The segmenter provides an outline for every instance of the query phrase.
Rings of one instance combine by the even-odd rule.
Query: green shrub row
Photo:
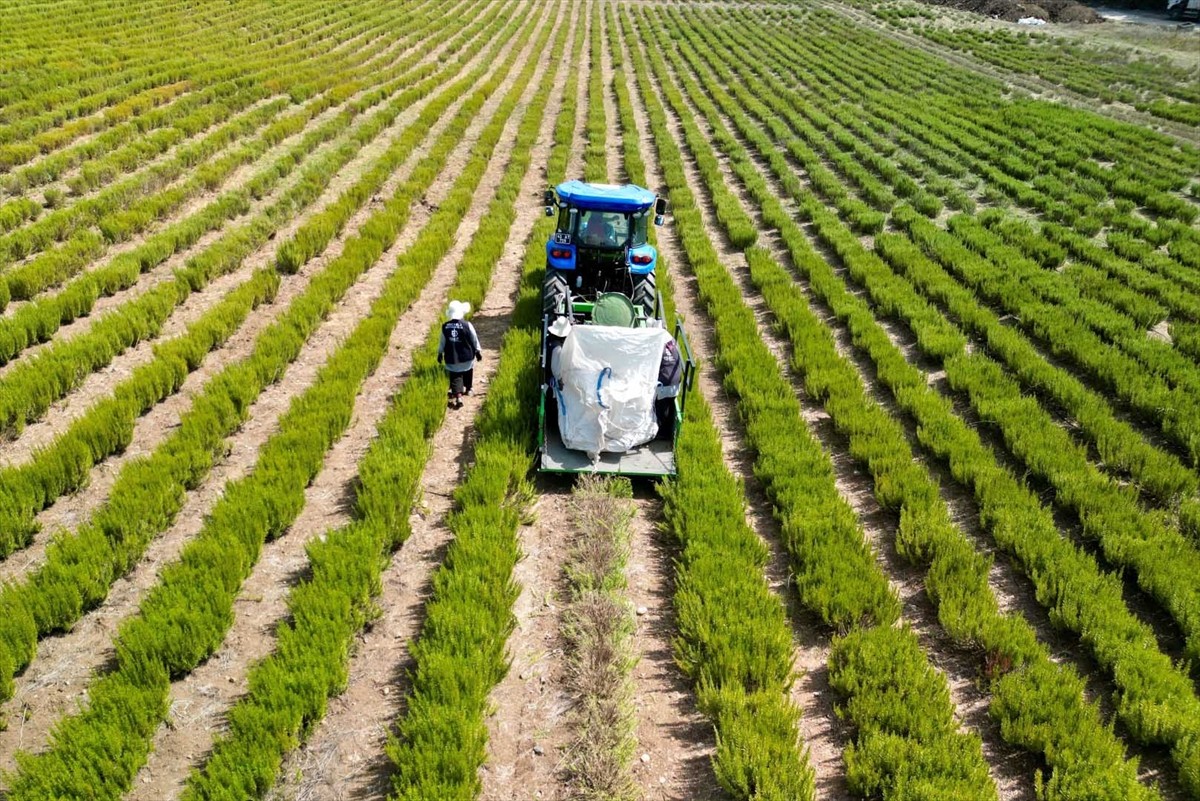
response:
[[[789,697],[793,674],[792,640],[784,606],[765,581],[764,570],[769,556],[766,548],[746,522],[744,487],[724,465],[719,436],[708,407],[699,391],[691,391],[675,455],[679,473],[675,481],[661,485],[665,523],[682,547],[676,563],[673,601],[679,633],[673,644],[678,662],[695,685],[698,706],[713,723],[717,734],[717,750],[713,763],[719,782],[736,798],[813,799],[813,773],[797,736],[800,711]],[[648,185],[624,66],[617,22],[610,9],[609,31],[615,71],[614,85],[622,127],[626,172],[633,183]],[[660,253],[658,286],[673,317],[672,289],[664,259]]]
[[[230,483],[200,532],[175,562],[163,569],[160,583],[143,599],[138,616],[122,624],[117,637],[117,668],[90,683],[88,709],[55,724],[49,749],[34,756],[18,755],[19,769],[10,786],[10,798],[17,799],[89,795],[94,798],[117,798],[128,790],[150,747],[153,733],[166,715],[171,681],[187,674],[219,647],[231,623],[237,592],[259,557],[264,541],[283,535],[305,503],[305,489],[320,470],[328,450],[349,425],[358,391],[386,352],[394,326],[428,281],[438,260],[429,262],[419,256],[401,261],[369,313],[323,366],[314,384],[293,400],[247,478]],[[349,248],[337,260],[359,274],[379,258],[399,233],[399,222],[420,194],[407,184],[364,228],[357,247]],[[519,47],[465,106],[425,162],[440,168],[485,98],[498,86],[518,54]],[[463,173],[455,188],[465,187],[466,203],[447,202],[441,208],[461,219],[486,165],[486,152],[478,169]],[[445,253],[451,243],[420,236],[412,252],[440,245]],[[421,234],[439,229],[438,220],[432,219]],[[506,30],[511,34],[523,20],[518,18]],[[82,771],[96,770],[95,778],[83,778]],[[503,128],[505,110],[496,117]]]
[[[942,304],[959,323],[984,341],[989,354],[1000,360],[1027,386],[1052,399],[1079,424],[1079,431],[1097,451],[1106,468],[1120,475],[1129,475],[1153,498],[1168,506],[1177,496],[1193,496],[1199,487],[1197,477],[1174,456],[1148,444],[1134,428],[1114,415],[1107,400],[1067,372],[1050,365],[1029,341],[981,303],[971,291],[952,279],[941,266],[905,237],[887,233],[876,239],[876,251],[897,271],[928,296]]]
[[[1133,572],[1139,586],[1168,612],[1185,637],[1185,654],[1190,661],[1200,656],[1200,589],[1194,577],[1200,576],[1200,552],[1177,531],[1170,529],[1164,515],[1141,509],[1135,494],[1103,474],[1088,461],[1088,455],[1034,400],[1022,396],[1020,387],[992,361],[977,354],[959,354],[946,362],[947,379],[953,389],[966,393],[978,415],[999,428],[1010,451],[1022,461],[1032,473],[1043,478],[1056,490],[1055,503],[1079,514],[1084,536],[1097,542],[1108,563]]]
[[[1062,245],[1076,260],[1075,265],[1086,263],[1118,282],[1148,297],[1152,297],[1176,315],[1192,320],[1200,320],[1200,276],[1196,276],[1188,283],[1185,269],[1153,251],[1138,252],[1135,262],[1125,258],[1115,251],[1118,241],[1129,236],[1116,232],[1109,232],[1106,238],[1109,248],[1105,248],[1063,226],[1047,224],[1039,229],[1044,238]],[[1156,258],[1170,264],[1168,276],[1147,266]]]
[[[1019,325],[1048,348],[1057,357],[1068,359],[1135,409],[1145,422],[1158,426],[1195,463],[1200,456],[1200,411],[1195,394],[1180,388],[1172,388],[1164,379],[1149,373],[1139,362],[1110,345],[1099,336],[1065,315],[1054,305],[1029,296],[1029,292],[1008,277],[1006,268],[1000,268],[962,244],[956,237],[932,225],[900,215],[897,219],[910,238],[981,297],[998,305],[1008,313],[1016,315]]]
[[[23,141],[35,147],[37,153],[43,155],[63,148],[79,138],[93,134],[105,133],[94,139],[113,139],[114,132],[126,137],[135,132],[141,133],[161,127],[172,119],[161,107],[169,103],[173,106],[189,100],[188,107],[196,105],[193,82],[187,79],[159,86],[131,96],[106,108],[98,115],[75,119],[56,128],[44,130]]]
[[[162,32],[164,24],[180,35],[206,35],[197,45],[221,47],[226,42],[218,36],[233,26],[256,36],[265,21],[226,9],[213,9],[203,16],[180,4],[159,6],[154,17],[131,15],[127,9],[118,11],[105,2],[83,5],[67,3],[43,9],[31,19],[21,19],[17,8],[7,19],[13,38],[10,54],[23,59],[32,68],[7,83],[1,95],[0,122],[32,124],[33,128],[5,128],[4,142],[31,136],[38,131],[94,113],[104,114],[104,109],[148,88],[186,79],[187,59],[171,47],[164,53]],[[328,13],[328,9],[280,4],[282,22],[304,29],[314,18]],[[98,46],[89,36],[109,37],[119,31],[132,52],[114,64],[111,47]],[[61,58],[64,52],[73,55],[72,59]]]
[[[1181,577],[1196,571],[1193,548],[1155,518],[1145,515],[1135,500],[1089,465],[1085,453],[1071,446],[1069,437],[1052,423],[1032,400],[1023,403],[1023,414],[1039,414],[1045,421],[1038,430],[1041,434],[1053,431],[1056,436],[1047,440],[1031,434],[1020,413],[1010,414],[1004,427],[1007,436],[1011,432],[1010,449],[1014,441],[1022,444],[1013,451],[1059,490],[1059,502],[1079,510],[1086,531],[1106,545],[1106,555],[1120,564],[1136,565],[1142,586],[1166,605],[1189,638],[1189,653],[1194,655],[1193,628],[1196,619],[1195,604]],[[941,317],[940,312],[914,293],[909,285],[892,275],[874,255],[864,252],[857,238],[845,230],[829,231],[838,228],[831,215],[810,197],[799,199],[805,213],[813,219],[819,234],[845,261],[855,279],[869,284],[873,297],[882,312],[906,320],[918,338],[919,346],[934,358],[943,358],[963,350],[963,338]],[[985,419],[993,419],[994,405],[988,413],[980,412]],[[910,211],[907,216],[920,223],[918,216]],[[1010,393],[1020,394],[1013,386]]]
[[[1180,464],[1177,459],[1150,446],[1129,426],[1115,420],[1102,399],[1089,393],[1070,375],[1052,368],[1010,328],[997,324],[987,334],[990,346],[998,348],[1009,364],[1029,386],[1052,395],[1082,422],[1083,434],[1099,448],[1106,463],[1115,466],[1120,473],[1131,472],[1160,500],[1169,504],[1178,492],[1191,492],[1195,485],[1195,476]],[[930,320],[930,314],[937,316],[936,310],[925,309],[925,331],[941,333],[945,328]],[[1059,247],[1041,237],[1034,237],[1048,250],[1040,256],[1049,264],[1057,258],[1049,251]],[[760,96],[787,95],[786,90],[776,82],[761,91]],[[753,102],[744,91],[737,94],[744,103]],[[972,328],[977,333],[981,333],[976,320]],[[712,34],[706,31],[705,35],[712,41]],[[950,339],[949,346],[957,345]]]
[[[241,52],[228,52],[223,55],[238,61],[208,72],[197,81],[187,79],[156,88],[104,109],[100,115],[83,118],[0,149],[0,164],[14,165],[29,161],[35,153],[51,154],[14,173],[15,185],[25,189],[59,179],[67,169],[81,167],[67,183],[77,195],[132,169],[213,123],[214,119],[246,105],[230,104],[230,94],[246,94],[250,103],[268,97],[274,84],[294,70],[285,54],[300,42],[291,42],[273,52],[262,52],[244,44]],[[362,37],[378,19],[349,24],[349,18],[341,26],[331,22],[323,36],[345,43]],[[387,40],[383,39],[358,49],[353,56],[361,63],[387,46]],[[81,135],[95,132],[99,134],[70,147],[64,147]],[[393,25],[401,20],[395,12],[389,21]]]
[[[849,292],[824,261],[814,256],[779,205],[771,210],[760,178],[765,213],[781,230],[792,225],[793,237],[787,237],[796,264],[809,278],[812,288],[850,328],[855,344],[874,360],[878,377],[890,387],[900,406],[916,418],[920,442],[940,457],[948,459],[955,477],[973,487],[982,509],[981,518],[1001,546],[1015,553],[1036,584],[1040,601],[1052,607],[1052,617],[1062,625],[1081,632],[1102,665],[1114,671],[1120,690],[1120,716],[1141,742],[1171,742],[1186,785],[1192,786],[1199,743],[1190,732],[1189,711],[1196,703],[1185,675],[1161,655],[1152,634],[1125,610],[1118,582],[1097,572],[1093,561],[1058,536],[1052,516],[1038,504],[1037,499],[994,462],[994,457],[894,345],[864,303]],[[952,542],[952,528],[939,529],[928,516],[914,515],[900,527],[910,553],[924,561],[923,549],[943,548],[963,563],[953,570],[954,561],[932,562],[949,580],[930,583],[931,591],[945,593],[938,610],[944,624],[965,641],[1004,643],[1013,656],[1028,653],[1029,633],[1005,630],[1004,620],[984,614],[987,595],[978,589],[987,572],[981,560],[966,561],[965,541]],[[1090,714],[1074,700],[1074,712],[1062,705],[1078,695],[1081,684],[1069,676],[1057,679],[1059,687],[1046,691],[1047,669],[1034,674],[1043,689],[1020,680],[1024,671],[1014,671],[997,685],[993,714],[1011,721],[1001,725],[1006,737],[1017,738],[1052,758],[1061,752],[1056,738],[1081,730]],[[1109,764],[1118,749],[1094,722],[1086,741],[1099,757],[1084,766]],[[894,471],[913,462],[910,454],[898,452],[888,458],[861,447],[855,458],[871,456],[872,472],[889,463]],[[725,108],[744,136],[769,157],[773,149],[762,133]],[[947,598],[953,601],[975,575],[976,599],[964,598],[960,609],[945,610]],[[770,164],[782,180],[787,164],[776,150]],[[795,359],[811,353],[816,339],[794,349]],[[837,385],[827,382],[809,386],[818,395]],[[884,487],[891,493],[904,486],[892,479]],[[1076,785],[1065,781],[1056,788],[1065,793]],[[789,288],[790,280],[777,274],[774,280]],[[992,617],[990,626],[968,625]],[[1117,769],[1113,781],[1119,780],[1124,769]],[[1050,714],[1050,723],[1036,716]],[[863,421],[864,431],[876,428]],[[1046,700],[1059,699],[1052,707]]]
[[[1044,754],[1054,770],[1046,786],[1052,798],[1071,797],[1068,787],[1098,780],[1109,786],[1124,788],[1123,798],[1141,797],[1145,790],[1137,781],[1136,764],[1124,762],[1121,744],[1103,724],[1097,709],[1083,700],[1081,681],[1068,670],[1058,670],[1021,617],[1001,615],[988,583],[989,566],[952,524],[935,482],[915,460],[902,429],[880,406],[868,400],[854,367],[838,354],[830,332],[811,311],[789,275],[765,250],[753,249],[747,253],[753,280],[791,338],[794,364],[810,392],[825,408],[839,430],[848,437],[851,454],[871,472],[880,504],[900,515],[896,549],[908,558],[928,566],[927,590],[938,607],[939,621],[957,642],[969,648],[983,647],[992,668],[993,712],[1008,740]],[[871,311],[842,288],[832,270],[814,253],[740,146],[726,135],[719,139],[737,174],[761,208],[765,222],[779,231],[793,258],[821,296],[833,299],[835,314],[853,314],[873,325]],[[1042,702],[1024,715],[1008,713],[1003,700],[1018,690]],[[745,126],[742,133],[755,146],[777,157],[761,133]],[[891,642],[883,652],[891,664],[902,664],[903,643]],[[688,83],[701,109],[719,122],[716,109],[696,96],[696,84]],[[730,98],[709,83],[706,90],[719,102]],[[695,68],[699,66],[694,50],[684,46],[682,53]],[[885,740],[877,747],[896,746]]]
[[[1163,378],[1172,386],[1200,392],[1200,369],[1190,360],[1175,351],[1165,342],[1146,336],[1146,326],[1102,303],[1081,297],[1077,288],[1057,273],[1042,270],[983,225],[988,218],[987,213],[979,218],[957,215],[949,219],[948,228],[971,250],[994,264],[1002,264],[1008,284],[1019,282],[1024,289],[1015,300],[1038,299],[1051,304],[1075,321],[1077,325],[1085,326],[1142,364],[1147,372]],[[1159,315],[1152,322],[1161,320]]]
[[[187,373],[201,365],[204,354],[219,344],[206,337],[207,349],[193,353],[190,337],[178,342],[165,343],[156,350],[155,359],[115,389],[112,397],[107,398],[36,455],[31,462],[0,472],[4,480],[0,484],[1,555],[7,556],[28,543],[36,531],[33,516],[63,494],[82,486],[94,464],[126,446],[132,436],[134,420],[160,401],[178,390]],[[251,182],[251,192],[263,191],[292,169],[319,143],[335,136],[351,118],[338,118],[307,134],[290,153]],[[379,162],[392,171],[418,142],[426,129],[421,124],[410,126],[398,142],[394,143]],[[444,70],[439,76],[410,88],[396,103],[408,103],[463,66],[461,61]],[[398,113],[398,107],[390,109],[356,134],[365,141],[371,131],[378,132]],[[422,116],[422,123],[430,123],[456,94],[438,102],[432,116]],[[321,174],[326,181],[336,171],[337,163],[331,162]],[[361,207],[367,196],[353,187],[346,194],[354,193]],[[340,202],[336,204],[347,217],[356,208]],[[483,26],[483,21],[470,28],[476,35]],[[191,354],[180,363],[177,352]],[[160,251],[161,259],[170,254]],[[188,276],[180,272],[180,281]]]
[[[1048,36],[1026,37],[1014,32],[995,30],[982,36],[976,31],[951,30],[940,26],[918,25],[910,28],[913,32],[934,42],[967,52],[987,61],[1018,72],[1034,75],[1064,86],[1071,90],[1109,103],[1117,101],[1138,107],[1163,118],[1200,125],[1200,99],[1188,78],[1177,76],[1166,63],[1150,59],[1127,60],[1126,54],[1116,52],[1115,47],[1104,50],[1076,47],[1064,37]],[[1168,102],[1161,94],[1184,102]]]
[[[406,129],[403,140],[405,146],[389,148],[387,158],[380,161],[341,196],[338,201],[309,218],[278,251],[275,264],[277,269],[288,274],[294,273],[315,255],[323,251],[329,242],[339,234],[352,215],[380,190],[386,180],[411,153],[416,143],[443,114],[460,92],[442,95],[423,110],[416,124]],[[462,30],[448,46],[442,58],[443,62],[457,54],[457,59],[428,78],[407,88],[400,97],[404,105],[393,105],[394,113],[389,112],[389,124],[400,110],[427,95],[459,71],[475,54],[468,45],[478,38],[484,41],[500,27],[502,20],[494,17],[481,17],[470,26]],[[470,87],[489,65],[484,64],[457,81],[457,86]],[[393,85],[397,89],[406,85],[402,78]]]
[[[1052,620],[1079,634],[1103,667],[1112,672],[1118,689],[1118,714],[1136,740],[1169,745],[1185,786],[1200,789],[1200,734],[1194,721],[1200,720],[1200,708],[1188,676],[1162,654],[1151,631],[1125,609],[1120,581],[1100,573],[1093,560],[1058,535],[1052,514],[1040,506],[1037,497],[1001,468],[973,431],[954,416],[944,398],[907,406],[903,387],[927,387],[921,375],[899,375],[895,378],[897,398],[917,418],[921,440],[934,452],[948,461],[956,477],[971,486],[981,507],[982,520],[1000,546],[1013,553],[1034,582],[1040,602],[1051,609]]]
[[[930,75],[946,71],[915,51],[890,51],[891,62],[875,71],[863,71],[863,59],[878,60],[889,46],[858,29],[847,29],[843,22],[839,35],[844,34],[843,44],[872,40],[869,47],[859,47],[857,55],[849,56],[840,48],[817,49],[811,30],[798,31],[784,43],[770,37],[755,41],[772,47],[782,62],[777,68],[813,76],[806,89],[838,104],[848,91],[838,83],[851,85],[853,94],[871,97],[872,113],[902,114],[891,119],[903,127],[912,119],[911,132],[942,147],[951,143],[934,132],[952,132],[950,137],[968,146],[961,159],[1016,200],[1091,235],[1110,219],[1112,208],[1097,204],[1110,188],[1122,204],[1126,193],[1144,203],[1151,193],[1140,187],[1148,179],[1160,194],[1179,189],[1178,153],[1163,139],[1137,139],[1137,129],[1103,120],[1095,116],[1039,104],[1011,104],[989,98],[995,87],[965,87],[960,70],[940,80]],[[938,84],[940,93],[927,95],[928,104],[909,104],[905,91],[926,93],[931,82]],[[1095,161],[1117,160],[1117,166],[1108,170]],[[1172,231],[1179,223],[1164,219],[1159,226]],[[876,76],[887,73],[893,77],[885,83]],[[948,101],[947,96],[967,94],[966,103],[957,96]],[[1073,131],[1069,142],[1062,138],[1066,130]],[[1033,164],[1025,163],[1035,153]]]
[[[0,623],[0,696],[12,696],[11,676],[32,660],[39,637],[69,627],[84,612],[102,601],[113,581],[134,566],[150,539],[170,525],[183,503],[185,490],[197,486],[223,451],[224,439],[239,427],[255,398],[268,385],[280,379],[307,339],[346,291],[389,245],[408,216],[410,205],[430,185],[446,159],[454,138],[480,103],[476,96],[448,135],[444,135],[388,206],[386,215],[375,216],[291,304],[282,317],[260,335],[250,358],[230,365],[208,382],[183,418],[178,429],[147,458],[131,462],[121,472],[106,504],[74,535],[58,540],[47,549],[47,562],[22,583],[0,590],[0,608],[5,613]]]
[[[352,90],[364,88],[351,70],[343,74],[344,81],[305,105],[300,111],[272,123],[272,119],[287,103],[281,98],[254,110],[251,116],[258,124],[269,123],[262,136],[212,164],[195,169],[186,181],[103,216],[96,223],[104,238],[89,229],[76,230],[64,245],[44,253],[4,275],[11,298],[26,300],[50,286],[58,284],[75,274],[104,251],[107,243],[124,241],[165,217],[202,191],[216,189],[234,169],[259,157],[286,134],[298,132],[314,117],[344,100]],[[416,69],[419,53],[391,64],[370,62],[358,66],[358,70],[374,73],[379,86],[339,118],[344,126],[388,94],[388,88],[402,87],[433,71],[436,65],[428,64]],[[420,41],[426,29],[422,28],[405,37],[402,41]],[[251,191],[264,192],[251,185]],[[0,301],[5,298],[0,288]]]
[[[1146,512],[1138,504],[1136,495],[1113,481],[1088,462],[1088,453],[1072,442],[1066,432],[1032,399],[1022,397],[1020,388],[991,361],[978,353],[956,355],[946,363],[947,376],[953,388],[966,392],[980,417],[999,427],[1011,451],[1035,473],[1049,482],[1057,491],[1056,503],[1074,509],[1080,516],[1084,533],[1098,540],[1106,557],[1113,563],[1133,568],[1141,586],[1171,613],[1186,636],[1189,656],[1196,656],[1196,602],[1187,576],[1197,571],[1195,548],[1181,537],[1160,514]],[[948,283],[948,278],[929,269],[933,266],[914,245],[899,237],[879,238],[877,246],[908,275],[921,271]],[[1176,493],[1187,491],[1194,496],[1195,482],[1166,485]],[[1149,458],[1158,452],[1142,443],[1141,451]],[[1099,440],[1102,454],[1116,443]],[[1085,395],[1080,385],[1075,395]]]
[[[103,216],[126,205],[134,199],[150,192],[157,192],[166,182],[176,179],[191,169],[201,160],[242,135],[235,132],[229,132],[220,137],[209,137],[197,143],[187,142],[178,147],[166,161],[86,199],[42,217],[34,224],[0,237],[0,264],[27,257],[56,241],[61,241],[78,230],[94,224]],[[276,86],[284,76],[294,76],[297,66],[286,62],[281,65],[277,59],[270,66],[273,70],[265,74],[246,76],[252,85],[256,76],[267,87]],[[300,48],[307,39],[303,37],[288,45],[293,49]],[[338,79],[339,70],[326,76],[335,84]],[[323,35],[329,34],[343,26],[331,26]],[[322,35],[312,33],[308,38],[322,39]],[[245,95],[248,104],[251,92]]]
[[[86,273],[70,283],[54,296],[41,298],[21,307],[11,315],[0,319],[0,363],[7,362],[27,347],[50,339],[60,326],[88,314],[99,297],[112,295],[133,285],[141,274],[160,264],[172,255],[192,246],[204,233],[219,228],[225,221],[245,213],[252,198],[263,198],[284,174],[279,166],[260,174],[243,189],[228,192],[188,219],[175,224],[148,239],[144,244],[115,258],[105,266]],[[265,130],[262,137],[216,163],[200,169],[196,178],[198,184],[213,189],[234,165],[247,162],[285,138],[301,131],[307,123],[358,84],[341,84],[329,93],[319,96],[297,113],[276,121]],[[435,65],[426,65],[366,95],[344,112],[317,129],[306,133],[301,145],[276,165],[286,165],[295,161],[295,154],[306,155],[315,147],[340,133],[368,108],[394,94],[388,90],[429,75]],[[116,224],[126,231],[125,215],[141,213],[126,209],[104,219],[120,219]]]
[[[930,128],[952,131],[969,145],[966,161],[991,182],[1024,205],[1038,209],[1051,218],[1068,222],[1093,235],[1108,218],[1112,208],[1097,204],[1106,196],[1106,184],[1112,184],[1112,177],[1088,161],[1078,161],[1078,156],[1052,161],[1055,153],[1062,154],[1062,147],[1051,153],[1039,152],[1054,163],[1027,167],[1022,153],[1002,154],[1012,146],[997,125],[982,133],[989,138],[981,138],[923,112],[920,107],[907,102],[905,95],[895,93],[896,87],[888,84],[889,96],[863,88],[871,97],[900,108],[910,117],[921,115],[919,134],[928,138]],[[813,59],[798,60],[797,46],[812,38],[810,33],[797,40],[789,38],[787,44],[774,44],[782,63],[768,70],[766,58],[738,67],[743,72],[756,71],[770,87],[766,90],[759,89],[754,93],[760,97],[780,95],[795,98],[791,105],[806,109],[814,95],[822,97],[836,113],[840,108],[844,114],[862,114],[861,110],[847,111],[842,102],[845,92],[834,85],[838,82],[865,83],[849,76],[861,74],[858,61],[850,75],[829,64],[838,60],[838,51],[813,50]],[[779,82],[774,75],[794,69],[813,75],[808,92],[801,96]],[[947,193],[945,202],[952,207],[969,210],[973,204],[959,196],[957,200]],[[975,100],[971,107],[972,117],[992,117],[997,112],[992,108],[975,109]],[[913,77],[923,87],[912,91],[923,91],[929,80],[926,68]],[[743,48],[750,40],[744,32],[731,31]],[[913,197],[912,204],[928,216],[930,207]],[[1088,170],[1089,178],[1081,180],[1078,171]],[[852,39],[862,39],[861,30],[851,33]],[[1071,190],[1082,185],[1090,194]],[[886,129],[890,137],[896,134],[893,126]],[[1143,153],[1127,153],[1132,158],[1141,158]],[[953,108],[955,115],[962,112],[959,104]],[[999,169],[993,161],[1004,165]]]
[[[417,392],[407,383],[398,392],[360,466],[353,522],[312,541],[308,547],[312,575],[288,596],[291,619],[279,630],[277,651],[250,672],[250,689],[229,714],[230,733],[219,740],[205,765],[190,778],[185,800],[262,796],[276,780],[284,752],[296,746],[323,718],[327,699],[345,687],[347,666],[354,639],[373,614],[372,599],[380,592],[380,576],[391,552],[409,537],[409,515],[418,494],[421,475],[429,454],[428,441],[440,426],[445,410],[442,393]],[[468,250],[488,259],[473,258],[459,267],[460,279],[496,264],[491,256],[473,245]],[[489,404],[498,402],[497,387],[508,385],[505,379],[510,363],[503,358],[489,391]],[[522,123],[521,142],[532,124],[532,114]],[[556,43],[560,48],[567,28],[563,27]],[[484,236],[495,237],[495,229]]]
[[[649,78],[639,54],[634,49],[634,65],[670,194],[673,217],[686,254],[698,279],[701,298],[712,318],[720,350],[716,360],[722,369],[724,385],[738,397],[750,444],[771,461],[771,473],[786,474],[777,493],[771,480],[760,474],[782,511],[785,543],[790,553],[804,553],[804,560],[795,559],[797,589],[805,605],[816,610],[827,626],[844,631],[856,625],[890,624],[898,618],[899,604],[890,593],[852,511],[834,487],[832,464],[816,442],[802,426],[796,398],[760,336],[752,313],[742,302],[741,294],[718,261],[704,230],[697,205],[686,183],[682,156],[672,142],[665,113],[648,85]],[[829,574],[846,575],[849,579],[831,592]],[[636,41],[633,27],[626,27],[626,38]],[[649,52],[651,65],[658,63],[653,51]],[[799,500],[782,506],[787,496]]]
[[[30,245],[29,250],[40,249],[56,239],[59,243],[54,248],[6,271],[0,279],[0,298],[6,306],[11,299],[26,299],[54,282],[51,277],[38,284],[38,276],[44,272],[66,276],[75,272],[93,256],[87,250],[73,255],[70,251],[91,243],[94,248],[103,248],[112,243],[108,238],[86,226],[68,230],[64,227],[52,234],[50,239],[36,246]],[[194,143],[189,149],[194,155],[189,170],[232,143],[252,134],[278,114],[286,101],[279,101],[255,107]],[[134,202],[136,196],[132,193],[113,199],[111,211],[106,214],[101,210],[95,210],[89,225],[120,214],[123,205]],[[18,239],[24,236],[39,237],[30,226],[16,231],[9,235]],[[71,214],[72,208],[59,210],[39,220],[39,225],[61,213],[64,218]],[[163,180],[168,181],[179,175],[164,174]],[[15,245],[23,250],[26,246],[18,241]],[[181,164],[178,173],[184,171]]]
[[[725,384],[737,399],[750,444],[757,453],[755,469],[771,497],[782,522],[784,544],[790,554],[802,603],[822,617],[826,624],[859,635],[839,639],[830,663],[832,684],[849,692],[844,709],[856,726],[856,746],[845,753],[852,792],[903,798],[913,784],[939,787],[948,797],[989,799],[998,797],[983,760],[979,736],[958,731],[945,680],[926,663],[911,631],[896,628],[894,636],[909,641],[909,650],[925,668],[926,684],[941,692],[899,692],[887,675],[877,683],[850,681],[846,666],[871,657],[870,645],[887,636],[899,614],[899,604],[865,540],[854,513],[835,489],[832,462],[804,427],[797,398],[758,332],[756,319],[704,233],[703,223],[684,175],[682,161],[636,49],[635,64],[667,182],[682,244],[697,277],[700,296],[712,317]],[[668,86],[670,79],[652,36],[647,36],[649,57],[660,83]],[[932,721],[951,721],[951,725],[920,727],[906,725],[908,717]],[[642,14],[642,31],[657,30]]]
[[[162,283],[99,319],[85,334],[46,347],[33,358],[13,367],[0,380],[0,427],[17,430],[44,413],[48,406],[80,383],[91,372],[104,365],[138,341],[155,336],[169,315],[194,291],[204,288],[213,278],[236,268],[246,256],[267,242],[277,228],[319,197],[336,171],[349,162],[364,145],[379,135],[404,108],[431,92],[444,77],[435,75],[408,88],[351,132],[346,141],[304,170],[291,190],[250,221],[226,233],[216,243],[188,260],[173,281]],[[273,169],[288,173],[312,151],[297,147],[282,158]],[[359,189],[352,202],[336,205],[337,214],[349,217],[353,201],[366,202]],[[379,173],[371,173],[371,181],[380,182]]]
[[[0,233],[5,233],[29,221],[35,220],[41,213],[42,205],[27,198],[17,198],[0,206]]]
[[[606,147],[610,133],[605,116],[605,111],[602,101],[604,89],[602,75],[601,55],[603,44],[601,40],[601,20],[599,7],[594,4],[588,4],[591,10],[588,37],[589,54],[588,71],[588,106],[585,126],[585,141],[583,157],[583,181],[604,183],[608,181],[607,156]]]
[[[209,180],[219,180],[256,154],[250,148],[243,148],[213,164],[200,167],[199,174],[183,183],[137,202],[128,209],[116,210],[97,221],[98,231],[91,228],[78,228],[63,242],[6,271],[1,279],[0,300],[29,300],[48,288],[59,285],[81,271],[84,267],[104,254],[112,243],[127,238],[178,207],[189,198],[210,187]],[[232,123],[245,135],[250,135],[258,128],[269,123],[286,105],[286,100],[280,99],[268,104],[257,107],[244,117],[240,117]],[[129,226],[126,221],[138,221]]]

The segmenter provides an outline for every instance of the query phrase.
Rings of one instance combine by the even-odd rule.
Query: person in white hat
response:
[[[550,373],[555,378],[562,378],[563,367],[562,369],[563,344],[566,340],[566,335],[571,332],[571,321],[565,317],[557,317],[545,331],[551,336],[547,338],[547,352],[550,356]]]
[[[556,379],[560,379],[561,369],[561,348],[571,328],[571,321],[565,316],[558,316],[547,329],[548,337],[548,346],[547,350],[549,357],[548,362],[552,376]]]
[[[451,300],[447,310],[447,320],[442,326],[437,358],[439,363],[443,363],[449,379],[448,402],[451,408],[462,408],[462,396],[472,394],[474,362],[482,358],[481,348],[475,329],[465,317],[471,310],[470,303]]]

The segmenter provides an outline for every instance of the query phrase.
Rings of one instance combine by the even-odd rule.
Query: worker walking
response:
[[[481,347],[475,330],[471,323],[464,318],[471,310],[470,303],[451,300],[447,310],[447,320],[442,327],[438,350],[438,362],[443,363],[449,379],[448,405],[452,408],[462,408],[462,396],[471,394],[475,361],[482,358]]]

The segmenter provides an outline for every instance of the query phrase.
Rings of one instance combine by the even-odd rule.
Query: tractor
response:
[[[557,227],[546,244],[541,347],[542,395],[539,411],[539,471],[562,473],[596,472],[655,478],[675,475],[675,445],[681,427],[686,393],[694,378],[695,363],[680,319],[675,319],[672,336],[656,281],[657,251],[649,242],[650,224],[663,225],[667,201],[641,186],[589,183],[571,180],[545,192],[545,214],[557,217]]]

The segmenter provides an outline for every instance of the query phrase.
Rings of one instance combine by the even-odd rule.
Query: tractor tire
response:
[[[547,270],[543,282],[543,314],[552,317],[562,314],[566,314],[570,308],[570,287],[566,277],[561,272],[553,270]]]
[[[635,306],[641,308],[647,318],[654,318],[657,308],[657,296],[656,277],[654,271],[646,274],[634,276],[634,285],[631,300]]]

